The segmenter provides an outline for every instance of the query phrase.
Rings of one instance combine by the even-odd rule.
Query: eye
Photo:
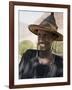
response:
[[[40,33],[38,33],[38,36],[40,36]]]
[[[52,35],[54,36],[57,35],[53,33]]]
[[[37,33],[38,31],[36,28],[35,32]]]

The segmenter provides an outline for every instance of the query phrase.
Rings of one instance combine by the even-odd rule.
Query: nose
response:
[[[44,35],[40,35],[39,38],[39,42],[44,42],[46,38],[46,36]]]
[[[44,43],[51,41],[45,36],[43,38],[42,36],[39,40],[39,42]]]
[[[42,38],[39,38],[39,42],[42,43],[43,42]]]

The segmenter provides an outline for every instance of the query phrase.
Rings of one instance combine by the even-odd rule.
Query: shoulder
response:
[[[23,55],[22,57],[26,57],[27,56],[28,57],[29,55],[29,57],[33,55],[35,55],[37,50],[32,49],[28,49]]]
[[[55,55],[55,62],[54,62],[57,68],[56,75],[58,77],[62,77],[63,75],[63,57],[61,56]]]
[[[55,57],[55,62],[54,62],[57,66],[59,68],[63,67],[63,57],[58,55],[54,55]]]
[[[55,61],[54,59],[55,64],[60,65],[58,64],[63,64],[63,56],[58,56],[60,55],[53,54],[55,59]]]
[[[28,49],[22,56],[20,64],[21,63],[27,61],[25,62],[30,61],[28,60],[32,58],[35,57],[37,50],[32,49]]]
[[[53,54],[55,58],[55,61],[62,61],[63,60],[63,56],[61,56]]]

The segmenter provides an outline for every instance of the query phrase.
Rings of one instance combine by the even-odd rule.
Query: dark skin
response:
[[[38,48],[39,50],[46,50],[47,52],[46,52],[47,55],[47,53],[50,54],[49,56],[51,56],[52,52],[51,52],[51,45],[52,45],[52,43],[56,37],[56,36],[54,37],[53,34],[46,31],[43,31],[43,30],[38,30]],[[41,64],[49,64],[50,63],[50,64],[52,63],[52,60],[49,59],[48,57],[41,58],[39,57],[39,63],[41,63]],[[48,56],[48,55],[47,56]]]
[[[51,45],[53,41],[52,34],[50,33],[45,32],[47,31],[40,31],[39,29],[38,34],[38,39],[39,37],[38,42],[40,44],[44,44],[43,48],[39,48],[42,50],[42,49],[45,50],[50,50],[51,49]]]

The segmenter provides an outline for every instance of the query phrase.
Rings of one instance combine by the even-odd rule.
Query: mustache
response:
[[[43,42],[38,42],[38,45],[43,46],[47,46],[52,44],[49,42],[47,42],[43,41],[45,42],[41,41]]]

